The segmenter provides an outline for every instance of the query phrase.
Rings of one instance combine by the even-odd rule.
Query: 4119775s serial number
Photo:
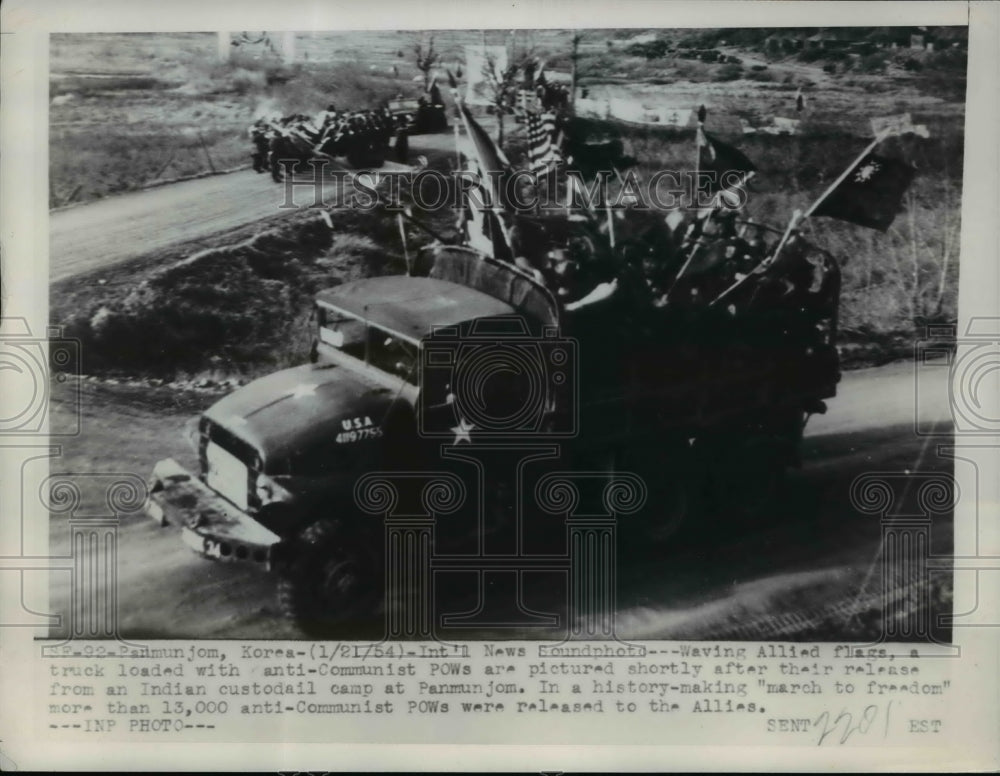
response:
[[[379,427],[372,427],[339,432],[335,439],[336,443],[341,444],[347,444],[372,439],[377,439],[383,437],[383,430]]]

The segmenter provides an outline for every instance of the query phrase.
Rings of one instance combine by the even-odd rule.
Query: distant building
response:
[[[808,37],[806,40],[806,46],[811,49],[823,49],[825,50],[846,48],[851,45],[853,41],[843,40],[833,34],[821,32]]]

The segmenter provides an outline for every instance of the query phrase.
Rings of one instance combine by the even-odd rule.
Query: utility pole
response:
[[[572,64],[571,73],[570,100],[571,112],[575,114],[575,105],[577,86],[578,65],[579,53],[579,46],[582,39],[582,33],[578,32],[574,32],[572,39],[572,47],[571,60]]]

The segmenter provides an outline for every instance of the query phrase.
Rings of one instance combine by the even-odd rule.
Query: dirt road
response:
[[[914,434],[915,401],[913,364],[905,363],[847,373],[827,415],[813,418],[807,430],[804,468],[793,475],[785,498],[772,518],[738,533],[715,531],[701,545],[639,562],[621,559],[617,631],[620,637],[712,638],[753,636],[753,623],[831,606],[849,601],[879,590],[878,554],[881,530],[878,517],[858,513],[849,503],[849,486],[858,475],[874,471],[910,471],[915,481],[930,471],[950,471],[950,461],[937,457],[934,444]],[[140,512],[122,516],[119,532],[118,596],[120,632],[131,640],[156,637],[301,638],[296,628],[278,615],[273,579],[258,570],[204,560],[185,548],[174,531],[158,527]],[[81,435],[66,439],[63,453],[51,470],[77,472],[134,472],[145,479],[157,459],[175,455],[185,466],[195,463],[180,429],[210,398],[179,397],[161,389],[159,406],[151,405],[148,390],[85,383],[83,389]],[[935,370],[921,385],[920,420],[948,428],[946,370]],[[69,572],[53,573],[50,611],[65,612],[70,593]],[[951,552],[951,518],[937,518],[931,531],[935,552]],[[57,428],[72,421],[72,407],[64,386],[54,394],[53,425]],[[64,515],[52,521],[52,553],[69,552],[69,528]],[[78,477],[85,506],[103,506],[104,490],[86,477]],[[748,626],[750,632],[733,631],[734,623]]]
[[[231,173],[184,181],[107,198],[91,203],[52,212],[50,216],[50,282],[57,282],[91,270],[109,266],[180,243],[295,211],[296,207],[308,207],[316,201],[311,187],[312,173],[300,174],[294,189],[273,182],[269,175],[243,170]],[[338,190],[331,175],[324,178],[323,202],[331,204],[350,193],[349,182]],[[401,171],[412,169],[404,165],[387,162],[380,172]],[[424,147],[417,143],[413,153]]]

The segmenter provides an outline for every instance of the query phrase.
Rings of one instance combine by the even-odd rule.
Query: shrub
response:
[[[668,52],[669,46],[667,41],[663,39],[659,39],[649,43],[639,43],[630,45],[626,50],[626,53],[633,56],[640,56],[649,59],[663,58]]]
[[[965,74],[967,66],[967,55],[965,51],[953,48],[934,52],[929,55],[926,59],[925,66],[927,70],[935,70]]]
[[[675,66],[675,70],[678,78],[694,81],[701,81],[707,79],[709,72],[708,66],[700,62],[692,61],[678,61]]]
[[[735,64],[724,64],[716,70],[713,76],[713,81],[725,82],[737,80],[741,78],[743,74],[742,66]]]
[[[875,73],[881,73],[885,71],[886,67],[886,62],[881,54],[874,54],[862,57],[857,63],[856,67],[859,72],[868,74]]]
[[[80,339],[88,355],[88,371],[134,374],[140,372],[166,377],[213,367],[231,372],[263,372],[304,361],[308,350],[307,319],[312,295],[319,289],[361,277],[405,271],[398,253],[399,239],[395,221],[380,214],[361,214],[344,211],[334,213],[335,232],[318,219],[301,220],[263,232],[238,244],[205,251],[152,272],[132,284],[109,287],[85,309],[73,303],[53,307],[53,319],[64,325],[69,335]],[[410,248],[416,249],[421,242],[414,238]]]

